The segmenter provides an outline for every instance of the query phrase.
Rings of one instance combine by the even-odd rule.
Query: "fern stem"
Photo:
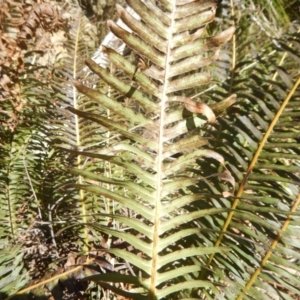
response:
[[[82,18],[80,17],[78,22],[78,26],[76,32],[75,46],[74,53],[75,53],[73,63],[73,78],[76,78],[77,74],[77,54],[79,51],[78,46],[79,48],[80,34],[80,30],[81,26],[80,25]],[[86,214],[87,216],[85,200],[84,191],[81,189],[79,192],[79,197],[81,205],[82,220],[83,224],[88,224],[87,223],[87,219]],[[79,149],[81,145],[80,134],[80,130],[79,119],[77,115],[75,115],[76,144]],[[83,247],[84,252],[88,252],[88,232],[86,226],[87,225],[84,225],[84,249]],[[76,110],[78,107],[78,94],[76,89],[74,85],[73,88],[73,105]],[[77,166],[80,170],[82,167],[82,162],[81,155],[77,155]],[[81,184],[83,183],[83,178],[79,174],[78,179],[78,183]]]
[[[39,215],[40,220],[42,220],[42,215],[40,207],[40,204],[37,197],[36,193],[34,189],[30,175],[28,169],[25,157],[26,155],[26,151],[29,139],[30,139],[30,135],[25,142],[24,144],[23,153],[23,163],[26,175],[28,179],[30,187],[32,191],[32,193],[36,203]]]
[[[235,73],[236,61],[236,34],[234,33],[232,37],[232,54],[231,71],[231,75],[229,91],[229,95],[231,95],[233,89],[233,85]],[[232,25],[235,26],[235,19],[234,21],[235,16],[234,5],[233,0],[230,0],[230,5],[231,7],[230,12],[231,10]]]

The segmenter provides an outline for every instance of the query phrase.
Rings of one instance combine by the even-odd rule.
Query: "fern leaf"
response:
[[[68,109],[82,118],[92,120],[108,129],[112,137],[107,144],[89,151],[68,150],[79,155],[97,158],[110,163],[117,177],[108,178],[107,174],[95,175],[88,168],[73,170],[74,174],[82,176],[86,183],[71,186],[103,196],[116,202],[142,218],[143,226],[136,222],[125,221],[124,217],[116,216],[120,226],[131,224],[131,230],[120,232],[110,228],[98,227],[100,231],[130,243],[135,250],[130,252],[112,247],[106,251],[130,263],[140,275],[138,281],[134,281],[135,288],[142,282],[148,283],[140,286],[145,290],[139,296],[147,295],[152,299],[160,299],[182,290],[191,291],[195,288],[201,290],[209,287],[217,293],[212,282],[192,279],[194,273],[203,263],[203,257],[215,253],[228,253],[229,247],[212,247],[202,244],[184,246],[185,240],[196,236],[200,238],[201,232],[195,228],[186,231],[185,225],[203,219],[203,226],[209,216],[229,212],[227,207],[200,209],[190,210],[186,205],[204,200],[209,202],[209,191],[201,192],[197,187],[197,182],[214,177],[225,178],[230,177],[222,156],[216,152],[207,148],[209,141],[200,130],[205,125],[216,121],[213,109],[220,113],[226,109],[220,105],[210,109],[208,105],[181,95],[198,85],[204,85],[210,82],[209,73],[202,70],[218,58],[220,47],[230,39],[234,31],[233,27],[213,37],[202,37],[205,26],[214,20],[216,8],[215,2],[203,1],[197,7],[188,1],[162,1],[158,7],[150,1],[126,1],[140,17],[142,20],[134,19],[123,7],[117,6],[117,14],[133,34],[120,27],[112,21],[108,21],[108,28],[126,44],[144,61],[149,61],[145,71],[110,48],[103,49],[117,70],[123,72],[128,78],[122,80],[116,75],[106,70],[91,60],[87,60],[88,67],[113,89],[135,104],[131,107],[127,106],[125,101],[119,101],[103,91],[97,91],[84,85],[78,81],[73,81],[76,88],[93,101],[105,107],[110,113],[109,119],[97,113],[90,114],[71,107]],[[221,167],[218,173],[202,173],[199,159],[210,158]],[[177,276],[170,270],[178,263]],[[99,185],[88,185],[89,180],[98,181]],[[130,231],[138,232],[141,237],[135,237]],[[193,266],[188,273],[188,265]],[[101,276],[101,281],[105,280],[105,275]],[[109,282],[111,277],[107,276]]]

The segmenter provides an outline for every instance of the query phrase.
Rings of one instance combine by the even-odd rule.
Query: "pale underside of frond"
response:
[[[109,249],[108,251],[122,258],[142,271],[139,281],[144,288],[144,295],[159,299],[175,292],[196,287],[211,287],[216,292],[211,282],[200,280],[195,276],[190,277],[189,273],[198,272],[201,268],[199,263],[193,267],[186,265],[185,259],[189,257],[199,258],[212,253],[229,251],[226,247],[213,247],[201,245],[180,249],[181,240],[198,233],[198,228],[184,229],[184,225],[207,216],[227,211],[227,208],[217,208],[189,211],[185,207],[201,199],[208,199],[208,194],[202,195],[200,191],[193,193],[190,187],[205,179],[197,173],[202,171],[197,163],[198,159],[212,159],[221,166],[219,172],[208,176],[220,178],[228,183],[229,191],[225,192],[230,194],[235,181],[226,168],[223,156],[208,148],[209,141],[200,130],[206,124],[216,122],[216,117],[236,100],[234,95],[225,100],[219,105],[210,106],[200,101],[183,96],[185,91],[194,87],[208,84],[211,78],[205,68],[218,59],[220,47],[230,39],[234,32],[232,27],[213,37],[204,37],[205,26],[215,19],[216,1],[179,1],[175,2],[163,1],[157,6],[151,1],[131,1],[126,2],[135,12],[134,16],[120,6],[116,8],[121,21],[130,29],[130,33],[112,21],[108,21],[108,26],[111,32],[131,48],[137,55],[136,62],[130,61],[111,48],[103,47],[102,50],[116,70],[121,71],[127,76],[127,80],[121,80],[112,72],[98,65],[91,60],[87,60],[87,66],[112,88],[134,103],[133,108],[125,100],[119,101],[112,98],[109,93],[103,93],[85,86],[74,80],[76,88],[91,99],[109,110],[109,116],[83,112],[73,108],[68,108],[80,117],[91,120],[108,129],[110,140],[99,148],[92,151],[72,151],[81,155],[100,159],[121,170],[122,177],[110,178],[100,175],[96,176],[87,169],[73,171],[87,180],[98,180],[99,186],[84,184],[76,186],[83,190],[101,195],[118,203],[142,217],[140,225],[130,222],[132,228],[142,234],[141,239],[128,232],[120,232],[107,228],[102,228],[104,232],[125,240],[141,252],[141,256],[119,249]],[[177,262],[180,266],[176,273],[171,266]],[[131,281],[130,277],[120,276],[120,281]],[[183,280],[186,276],[191,279],[187,281]],[[122,220],[116,215],[115,220]],[[122,218],[124,224],[129,223]],[[178,283],[175,278],[181,278]]]

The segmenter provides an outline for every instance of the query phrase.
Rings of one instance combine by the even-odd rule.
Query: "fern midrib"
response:
[[[150,288],[150,299],[156,300],[157,273],[158,263],[159,236],[160,217],[161,209],[161,198],[163,191],[163,171],[164,147],[163,143],[165,110],[168,99],[167,93],[168,89],[168,77],[170,68],[170,64],[172,35],[172,29],[174,25],[174,21],[176,5],[173,1],[172,13],[170,16],[171,20],[171,24],[168,28],[167,37],[168,35],[167,45],[167,49],[165,65],[164,84],[162,92],[162,96],[160,112],[159,137],[158,153],[157,166],[157,187],[156,206],[155,210],[154,231],[153,241],[152,264],[152,269]]]
[[[77,67],[78,63],[77,62],[78,58],[77,56],[79,52],[79,48],[81,29],[81,25],[82,17],[80,16],[76,32],[75,47],[74,51],[73,68],[73,78],[77,78]],[[87,213],[85,201],[84,196],[84,192],[81,188],[79,192],[79,197],[81,205],[82,215],[81,213],[83,225],[87,223],[87,216],[86,218]],[[81,146],[80,132],[79,123],[79,119],[78,115],[75,115],[76,144],[78,148]],[[73,105],[75,109],[78,109],[78,93],[75,86],[73,84]],[[88,228],[84,227],[84,233],[83,231],[84,236],[85,244],[86,245],[88,245],[88,234],[87,229]],[[80,170],[81,168],[82,161],[81,155],[77,155],[77,166]],[[83,184],[83,179],[81,175],[80,176],[79,174],[78,179],[79,184]],[[85,246],[83,251],[85,251],[89,250]]]

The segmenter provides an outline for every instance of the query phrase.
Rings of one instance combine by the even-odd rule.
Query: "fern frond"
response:
[[[124,232],[107,227],[99,227],[100,231],[130,243],[135,250],[130,252],[112,247],[106,251],[132,264],[140,275],[138,281],[134,280],[134,286],[141,282],[144,291],[130,297],[148,296],[152,299],[161,299],[175,293],[210,287],[216,292],[211,282],[198,280],[196,274],[208,254],[217,253],[228,253],[229,247],[211,247],[200,242],[202,234],[200,229],[185,230],[195,220],[203,225],[213,215],[229,212],[227,207],[214,208],[209,203],[204,210],[196,207],[200,201],[210,202],[209,198],[218,195],[212,194],[207,190],[201,192],[197,187],[197,183],[215,177],[235,184],[225,166],[224,158],[216,152],[208,148],[209,140],[205,135],[204,125],[215,122],[216,118],[214,111],[218,114],[224,112],[232,98],[221,105],[211,106],[181,95],[191,88],[209,83],[211,77],[203,69],[218,58],[220,47],[229,40],[234,32],[233,27],[213,37],[202,37],[206,25],[214,20],[216,5],[213,1],[204,1],[199,5],[194,3],[177,1],[177,4],[165,1],[156,7],[151,1],[127,1],[128,5],[141,17],[141,21],[134,18],[121,6],[117,6],[117,11],[120,18],[130,29],[132,34],[120,27],[112,21],[108,21],[108,28],[134,51],[141,61],[147,61],[148,66],[144,72],[137,64],[129,61],[112,49],[102,48],[116,69],[126,74],[127,79],[122,79],[88,59],[86,65],[114,90],[135,102],[135,108],[126,106],[126,101],[118,101],[102,91],[97,91],[74,80],[76,88],[96,103],[109,109],[109,118],[97,113],[90,113],[69,107],[68,109],[84,119],[92,120],[108,129],[110,138],[107,144],[89,151],[69,150],[71,153],[99,159],[109,163],[113,170],[120,170],[110,177],[106,174],[95,174],[90,168],[78,169],[71,171],[83,177],[86,183],[72,186],[112,200],[141,218],[143,226],[115,214],[115,220],[120,221],[118,228],[124,228]],[[212,173],[201,170],[200,159],[212,159],[220,168],[218,172]],[[115,276],[122,282],[133,283],[131,277]],[[101,281],[111,281],[111,276],[101,275]],[[91,179],[100,183],[95,185],[87,184]],[[132,224],[131,230],[126,230],[124,224]],[[194,244],[185,242],[194,238],[198,241]],[[177,275],[172,269],[178,264]],[[187,267],[195,264],[196,269]],[[131,231],[138,233],[138,238]]]
[[[19,290],[29,281],[28,274],[25,273],[23,266],[24,264],[22,260],[23,258],[23,254],[20,250],[21,246],[15,247],[8,247],[7,245],[1,244],[0,257],[1,272],[0,287],[0,292],[4,295],[10,296],[14,294]]]
[[[243,35],[243,43],[236,45],[237,60],[236,69],[233,73],[230,87],[228,82],[224,83],[224,88],[238,94],[239,110],[224,119],[220,119],[222,130],[218,129],[215,133],[218,138],[219,151],[226,157],[229,169],[239,183],[239,188],[230,205],[233,210],[222,225],[222,234],[218,236],[215,245],[228,244],[228,233],[234,233],[241,238],[233,237],[239,249],[230,263],[234,282],[230,282],[231,287],[236,286],[233,299],[257,298],[259,290],[265,299],[296,297],[300,286],[297,282],[297,263],[291,263],[298,255],[298,243],[292,243],[290,236],[297,240],[299,239],[293,224],[298,224],[299,174],[299,154],[297,118],[299,114],[297,109],[299,78],[298,65],[299,51],[292,41],[298,38],[292,23],[289,29],[292,35],[285,33],[282,28],[276,32],[277,41],[273,40],[274,36],[257,35],[258,23],[249,21],[246,16],[242,16],[240,23],[244,30],[237,32],[237,42]],[[219,265],[224,263],[224,258],[217,255],[211,255],[206,266],[215,266],[213,261],[217,261]],[[245,258],[244,266],[238,261],[238,257]],[[284,254],[284,248],[292,254],[293,258]],[[293,275],[287,276],[286,265]],[[243,270],[243,274],[237,274],[234,269]],[[286,249],[283,243],[290,245]],[[215,91],[213,97],[218,95]],[[287,53],[282,51],[288,49]]]

